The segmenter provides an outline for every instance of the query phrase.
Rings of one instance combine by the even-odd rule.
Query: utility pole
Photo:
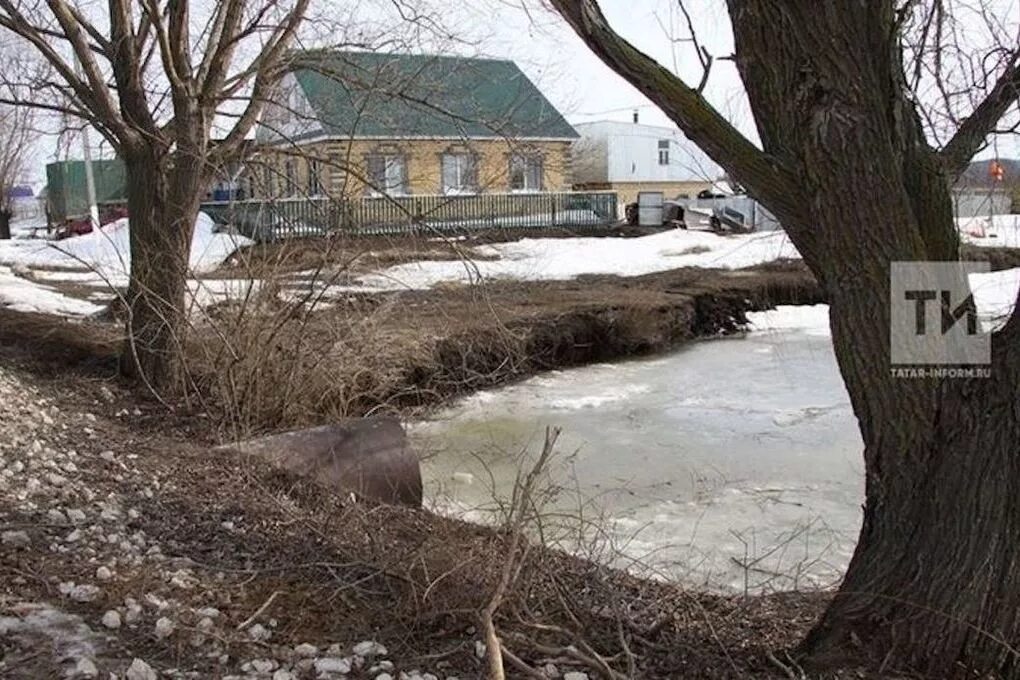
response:
[[[85,171],[87,201],[89,209],[89,218],[90,224],[93,229],[98,229],[100,224],[91,154],[89,135],[89,124],[84,122],[81,133],[83,152],[83,159]],[[76,53],[75,58],[75,72],[81,72],[81,65]]]
[[[87,197],[89,208],[89,217],[90,223],[93,229],[98,229],[100,225],[96,193],[88,131],[88,124],[85,124],[82,129],[83,159],[84,161]]]

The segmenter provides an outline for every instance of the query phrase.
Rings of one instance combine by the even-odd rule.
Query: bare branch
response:
[[[992,89],[974,110],[969,117],[965,119],[949,142],[939,151],[950,178],[955,179],[966,169],[972,157],[985,145],[987,137],[993,132],[1001,119],[1020,97],[1020,47],[1012,53],[1007,66]]]
[[[703,98],[700,93],[626,41],[610,27],[596,0],[551,0],[552,4],[600,59],[631,82],[673,119],[685,134],[714,160],[724,167],[732,177],[781,216],[799,215],[801,211],[798,185],[791,173],[779,160],[756,147]]]

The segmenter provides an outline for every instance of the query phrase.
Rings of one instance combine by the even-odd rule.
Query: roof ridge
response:
[[[478,56],[471,56],[433,52],[407,52],[385,51],[366,49],[311,48],[291,49],[290,54],[305,54],[309,55],[319,53],[326,55],[363,55],[405,57],[423,57],[463,61],[489,62],[511,64],[520,69],[513,59],[502,57]]]

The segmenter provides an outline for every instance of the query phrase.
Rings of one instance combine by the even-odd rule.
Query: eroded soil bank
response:
[[[430,290],[352,295],[309,310],[271,300],[221,306],[191,334],[187,359],[201,407],[236,430],[248,433],[317,424],[341,417],[383,412],[411,415],[475,390],[506,384],[546,370],[653,354],[676,348],[693,339],[740,331],[746,312],[781,305],[822,303],[823,292],[800,262],[780,262],[743,270],[681,269],[636,277],[592,276],[569,281],[533,282],[494,281],[483,285],[438,287]],[[61,322],[48,317],[0,310],[0,341],[21,343],[37,354],[64,361],[112,366],[121,328],[114,324]]]

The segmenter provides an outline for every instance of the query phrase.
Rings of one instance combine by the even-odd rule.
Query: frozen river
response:
[[[432,455],[425,464],[427,495],[438,510],[478,521],[491,520],[494,509],[509,496],[525,448],[532,457],[540,450],[546,425],[563,428],[551,476],[560,490],[547,506],[549,530],[567,548],[605,562],[723,591],[755,591],[829,585],[839,578],[851,554],[859,528],[863,486],[862,442],[824,330],[799,327],[783,330],[781,321],[769,332],[697,343],[668,356],[550,373],[507,388],[477,394],[411,429],[413,434]]]

